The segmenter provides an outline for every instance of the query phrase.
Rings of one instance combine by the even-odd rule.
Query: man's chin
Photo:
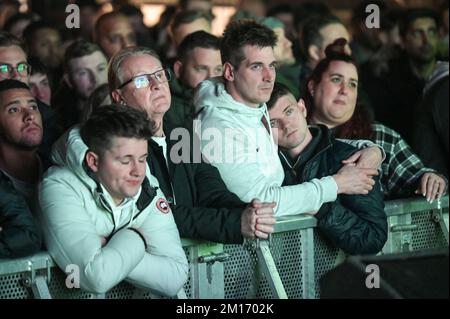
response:
[[[17,144],[19,145],[26,149],[32,150],[37,148],[41,145],[42,141],[42,135],[41,137],[31,138],[30,138],[23,140],[19,143]]]

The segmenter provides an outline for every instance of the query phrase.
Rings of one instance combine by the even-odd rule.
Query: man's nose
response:
[[[145,175],[145,163],[141,163],[138,161],[133,161],[133,162],[130,174],[136,177]]]
[[[35,114],[31,109],[25,108],[27,109],[22,109],[24,121],[27,122],[31,121],[32,122],[34,120]]]
[[[10,73],[10,79],[12,79],[16,80],[21,81],[22,77],[18,71],[17,68],[13,68],[11,72]]]
[[[274,74],[274,70],[270,68],[264,68],[263,71],[263,80],[270,82],[273,80]]]

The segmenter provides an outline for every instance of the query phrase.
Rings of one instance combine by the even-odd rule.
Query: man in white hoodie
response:
[[[335,201],[338,194],[366,194],[372,189],[373,181],[369,178],[373,173],[373,167],[378,167],[380,160],[375,160],[376,164],[371,166],[362,165],[361,171],[367,173],[358,175],[367,175],[359,182],[355,183],[355,175],[344,171],[336,174],[293,186],[281,186],[284,178],[284,174],[268,124],[270,120],[265,103],[269,100],[275,80],[277,63],[273,50],[277,40],[275,33],[268,28],[253,21],[236,21],[229,24],[224,33],[221,46],[221,54],[224,65],[224,77],[207,80],[200,84],[194,98],[194,103],[199,116],[195,129],[201,141],[202,155],[217,167],[227,187],[244,201],[249,201],[255,197],[268,202],[276,202],[275,215],[277,217],[318,211],[323,203]],[[378,150],[371,153],[365,158],[379,155]],[[352,160],[362,155],[358,153]]]
[[[52,158],[57,165],[49,169],[42,183],[40,191],[40,199],[44,232],[48,251],[64,272],[70,266],[76,265],[79,269],[79,282],[82,289],[97,293],[105,293],[123,280],[145,289],[164,295],[173,296],[179,291],[187,279],[188,266],[174,219],[168,203],[160,189],[156,178],[150,174],[146,161],[147,153],[147,139],[152,135],[152,128],[145,113],[118,105],[100,107],[80,129],[76,128],[69,131],[67,137],[60,139],[55,146]]]

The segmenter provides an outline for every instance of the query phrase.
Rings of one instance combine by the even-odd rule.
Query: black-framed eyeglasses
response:
[[[136,76],[125,82],[121,84],[118,88],[119,89],[123,88],[123,87],[132,82],[133,82],[136,89],[145,88],[149,86],[151,82],[152,79],[158,83],[164,83],[170,81],[171,77],[171,72],[167,69],[162,69],[150,74],[144,74]]]
[[[16,70],[18,74],[22,76],[26,76],[30,74],[31,72],[31,67],[28,63],[23,62],[19,63],[15,66],[15,67],[7,63],[0,63],[0,74],[4,76],[7,75],[11,77],[14,75],[14,70]]]

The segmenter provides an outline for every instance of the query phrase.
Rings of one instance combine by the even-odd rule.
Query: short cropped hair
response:
[[[221,57],[223,63],[229,62],[233,67],[238,68],[240,64],[245,58],[243,49],[245,45],[256,46],[260,48],[270,47],[274,48],[277,42],[277,37],[273,30],[252,20],[237,20],[229,23],[224,32],[221,44]]]
[[[170,27],[172,34],[174,34],[176,29],[181,25],[186,24],[192,23],[194,21],[200,19],[204,19],[210,23],[212,22],[210,16],[206,13],[202,11],[187,10],[185,11],[180,11],[178,12],[172,17]]]
[[[280,83],[276,82],[275,81],[274,87],[272,91],[271,96],[268,102],[266,103],[267,105],[268,110],[272,109],[278,100],[282,97],[290,94],[293,95],[286,86]]]
[[[31,71],[30,75],[39,74],[43,74],[47,75],[48,74],[48,70],[39,58],[32,56],[31,55],[28,59],[28,63],[31,67]]]
[[[26,84],[20,81],[12,79],[8,79],[0,81],[0,93],[2,93],[5,91],[15,89],[25,89],[30,90],[29,86]]]
[[[315,45],[320,48],[323,44],[323,38],[320,32],[323,28],[329,25],[334,24],[342,24],[341,20],[333,15],[329,15],[321,16],[317,15],[310,18],[305,21],[302,28],[301,45],[303,51],[305,55],[308,55],[308,49],[311,45]]]
[[[192,52],[196,48],[202,48],[207,49],[220,50],[220,39],[213,35],[204,31],[197,31],[186,36],[177,48],[178,58],[181,62],[185,63],[187,59]]]
[[[23,50],[24,49],[23,44],[23,42],[15,36],[8,32],[2,31],[0,33],[0,47],[18,46],[19,47]]]
[[[147,114],[141,111],[117,104],[110,104],[112,105],[103,106],[94,110],[88,120],[81,125],[80,132],[81,137],[90,150],[101,156],[112,147],[113,138],[118,137],[142,139],[150,139],[152,135],[152,123],[148,118]]]
[[[52,29],[56,31],[60,34],[60,32],[58,28],[53,24],[47,21],[42,20],[39,20],[32,22],[24,29],[23,34],[23,38],[26,45],[29,45],[35,37],[36,32],[42,29]]]
[[[98,41],[98,39],[100,35],[100,28],[102,24],[106,21],[111,18],[123,18],[127,20],[128,20],[128,17],[122,13],[118,11],[114,11],[103,14],[99,17],[96,22],[94,27],[95,37]]]
[[[400,19],[399,24],[399,30],[400,36],[404,38],[408,32],[411,25],[414,21],[420,18],[429,18],[434,20],[436,24],[436,27],[439,27],[440,21],[438,14],[434,10],[427,8],[413,8],[408,10],[404,13]]]
[[[101,52],[103,55],[103,52],[100,47],[96,44],[92,42],[90,42],[86,40],[78,40],[74,42],[66,49],[64,57],[64,67],[67,73],[69,70],[69,64],[71,60],[89,55],[97,51]]]

